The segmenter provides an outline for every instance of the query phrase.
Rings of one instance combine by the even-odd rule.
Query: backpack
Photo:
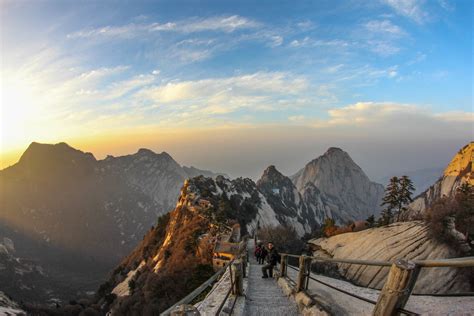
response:
[[[258,246],[255,250],[255,256],[261,256],[262,252],[262,249],[259,247]]]

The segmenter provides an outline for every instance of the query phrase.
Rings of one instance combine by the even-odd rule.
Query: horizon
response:
[[[50,1],[22,2],[3,0],[1,4],[2,38],[0,170],[14,163],[30,142],[55,143],[63,141],[101,157],[108,154],[121,155],[142,147],[168,152],[182,164],[253,178],[267,165],[274,164],[285,174],[290,174],[331,146],[344,148],[373,180],[388,174],[447,165],[456,150],[474,139],[474,121],[472,95],[472,1],[466,1],[332,1],[265,4],[205,2],[182,5],[172,2],[113,2],[94,2],[82,3]]]
[[[405,169],[398,172],[394,171],[388,171],[383,174],[372,176],[366,171],[361,163],[354,159],[350,152],[341,147],[334,146],[330,146],[320,153],[316,153],[314,157],[309,159],[298,167],[296,170],[282,169],[273,163],[270,162],[261,169],[252,175],[245,175],[226,172],[225,170],[216,170],[191,163],[183,163],[171,153],[165,150],[160,150],[149,147],[139,147],[134,150],[126,152],[121,152],[116,154],[108,153],[103,153],[100,155],[84,148],[78,147],[67,142],[50,143],[32,142],[20,155],[14,162],[4,167],[0,165],[0,171],[12,166],[19,162],[22,154],[34,143],[45,145],[57,145],[63,143],[72,148],[83,152],[92,154],[97,161],[105,160],[107,156],[118,157],[137,154],[140,149],[149,150],[156,154],[161,154],[166,153],[172,157],[180,166],[193,167],[203,170],[224,174],[230,178],[233,179],[240,177],[249,178],[256,182],[260,178],[263,173],[269,166],[273,166],[284,175],[290,177],[292,176],[313,160],[322,156],[331,148],[337,148],[347,153],[355,163],[361,167],[364,173],[368,176],[371,181],[383,184],[381,181],[394,175],[401,175],[405,173],[438,169],[444,170],[456,153],[453,153],[445,165],[431,166],[427,166],[417,169]],[[460,147],[459,150],[470,143],[473,141],[471,141]]]

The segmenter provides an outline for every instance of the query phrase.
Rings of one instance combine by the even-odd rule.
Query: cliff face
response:
[[[115,269],[110,278],[99,290],[100,304],[108,304],[107,309],[119,314],[156,314],[161,312],[197,287],[214,273],[211,263],[212,259],[212,250],[219,235],[228,231],[228,226],[231,221],[236,221],[243,209],[236,209],[233,214],[227,207],[230,201],[220,194],[220,187],[214,180],[200,176],[185,182],[175,208],[172,212],[160,218],[157,225],[148,232],[142,241],[128,257]]]
[[[474,158],[474,142],[471,142],[459,150],[445,169],[442,177],[424,192],[414,199],[414,201],[409,206],[412,214],[423,213],[428,208],[437,200],[444,196],[451,197],[463,183],[469,183],[470,185],[474,185],[474,175],[472,169]]]
[[[347,153],[338,148],[329,148],[325,154],[310,162],[302,169],[297,173],[291,177],[293,182],[308,204],[313,204],[320,213],[325,213],[329,214],[339,222],[364,219],[373,214],[377,215],[380,210],[380,204],[385,188],[381,185],[370,181],[362,170],[350,157]]]
[[[360,232],[342,234],[328,238],[313,239],[309,242],[317,249],[314,253],[315,256],[324,256],[332,258],[345,258],[369,260],[392,261],[398,258],[416,260],[449,258],[457,257],[456,253],[446,245],[438,242],[429,237],[427,226],[421,222],[411,222],[395,223],[385,227],[368,229]],[[452,293],[472,290],[466,277],[463,273],[463,269],[451,268],[428,268],[422,270],[418,278],[414,291],[416,293]],[[378,289],[382,288],[388,274],[389,267],[366,266],[346,264],[337,264],[338,271],[345,278],[359,285]]]

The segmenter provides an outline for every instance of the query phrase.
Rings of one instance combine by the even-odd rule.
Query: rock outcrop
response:
[[[474,142],[470,142],[456,153],[456,154],[446,168],[441,178],[431,186],[424,192],[415,198],[413,202],[409,205],[410,211],[412,215],[422,214],[428,208],[437,200],[444,196],[451,197],[464,182],[474,186],[474,174],[472,169],[474,160]]]
[[[393,261],[399,258],[414,260],[439,259],[457,257],[456,253],[450,247],[431,238],[428,233],[428,227],[420,221],[412,222],[398,222],[385,227],[368,229],[360,232],[342,234],[328,238],[315,239],[310,241],[315,250],[313,255],[334,258],[345,258],[366,260]],[[469,282],[463,273],[463,269],[451,268],[427,268],[422,270],[417,280],[414,292],[426,294],[435,293],[450,293],[471,291]],[[336,264],[341,276],[359,285],[378,289],[382,288],[389,270],[389,267],[368,266],[345,264]]]
[[[302,169],[295,174],[291,178],[296,187],[301,194],[308,205],[313,205],[314,213],[325,214],[335,219],[340,223],[348,221],[365,219],[371,215],[380,213],[380,203],[384,193],[384,187],[380,184],[370,181],[363,171],[351,158],[346,152],[338,148],[329,148],[326,153],[310,162]]]
[[[21,309],[19,304],[18,303],[14,301],[4,293],[0,291],[0,315],[15,316],[13,315],[23,316],[27,316],[26,312]]]

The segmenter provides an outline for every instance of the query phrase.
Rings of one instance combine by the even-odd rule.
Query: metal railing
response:
[[[285,277],[292,283],[295,288],[296,292],[308,290],[309,280],[311,280],[350,296],[374,305],[373,315],[387,315],[395,313],[402,313],[408,315],[418,315],[417,313],[404,309],[410,295],[419,295],[412,293],[414,287],[421,268],[448,267],[474,267],[474,257],[455,258],[451,259],[421,260],[408,261],[402,260],[397,260],[394,262],[370,260],[344,259],[338,259],[308,256],[302,256],[291,254],[281,253],[280,276]],[[319,280],[312,276],[311,268],[314,262],[323,262],[375,266],[390,267],[389,275],[381,291],[377,301],[366,298],[339,288],[326,282]],[[440,295],[442,294],[433,294],[437,296],[474,296],[474,292]],[[288,267],[298,272],[296,280],[291,279],[287,272]],[[288,264],[288,258],[298,258],[299,262],[299,268]]]
[[[179,306],[189,304],[210,286],[214,285],[216,281],[228,271],[230,279],[230,286],[223,300],[220,304],[215,315],[219,315],[229,298],[231,293],[235,295],[235,298],[229,311],[225,311],[230,314],[233,310],[238,296],[242,294],[237,292],[238,284],[241,281],[236,278],[240,273],[236,274],[233,265],[238,262],[241,262],[241,273],[242,277],[245,277],[245,273],[247,261],[247,255],[248,257],[246,246],[240,248],[238,256],[228,262],[212,276],[189,294],[160,314],[160,316],[167,316]],[[208,293],[206,297],[210,295],[215,289],[215,288]],[[240,243],[246,242],[244,240]]]

